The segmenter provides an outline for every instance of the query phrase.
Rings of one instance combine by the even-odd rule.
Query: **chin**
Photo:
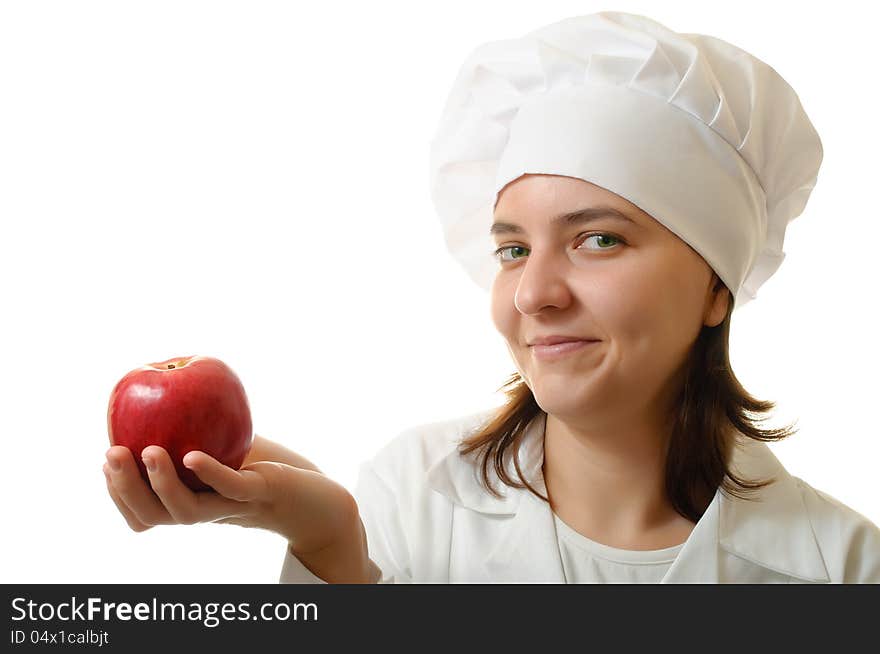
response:
[[[532,386],[532,392],[537,404],[544,412],[552,414],[565,414],[578,411],[583,409],[583,403],[578,401],[577,396],[570,394],[570,387],[567,393],[565,388],[553,388],[544,386],[536,389]]]
[[[543,379],[535,385],[529,384],[536,402],[541,409],[548,413],[559,415],[575,415],[594,410],[594,406],[600,398],[592,384],[586,383],[578,383],[578,379],[572,379],[572,375],[559,375],[551,380]]]

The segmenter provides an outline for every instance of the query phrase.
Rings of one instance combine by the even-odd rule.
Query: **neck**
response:
[[[651,543],[651,549],[677,544],[683,532],[689,532],[693,525],[673,509],[665,491],[665,463],[670,431],[668,424],[642,415],[614,421],[613,426],[567,420],[548,414],[545,429],[543,474],[552,508],[562,520],[583,534],[600,542],[614,546],[636,545],[635,549],[645,549],[638,544]],[[677,541],[665,545],[653,546],[670,539]]]

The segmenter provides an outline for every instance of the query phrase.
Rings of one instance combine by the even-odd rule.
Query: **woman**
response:
[[[296,454],[260,437],[239,472],[197,451],[184,461],[218,492],[194,494],[182,486],[162,448],[145,448],[153,491],[137,477],[130,451],[115,446],[108,453],[108,489],[132,528],[210,520],[271,529],[288,540],[281,582],[741,582],[774,583],[880,582],[880,530],[862,515],[787,473],[762,441],[785,438],[791,429],[761,430],[750,415],[773,407],[746,394],[731,372],[726,348],[731,316],[780,265],[786,224],[803,211],[822,158],[821,143],[794,92],[774,70],[745,52],[713,37],[678,34],[640,15],[604,12],[561,21],[517,39],[484,44],[467,59],[453,87],[432,147],[432,190],[450,250],[477,283],[490,290],[492,318],[518,370],[507,384],[507,404],[455,420],[416,427],[396,437],[362,468],[353,495]]]

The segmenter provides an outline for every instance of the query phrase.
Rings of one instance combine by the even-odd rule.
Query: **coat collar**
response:
[[[827,582],[829,577],[796,481],[785,469],[765,443],[742,438],[737,443],[730,466],[734,473],[747,480],[775,477],[774,482],[741,500],[718,490],[661,583],[719,583],[727,580],[719,579],[719,548],[765,568],[811,582]],[[428,485],[460,506],[486,514],[513,516],[505,536],[491,546],[485,563],[489,579],[502,581],[563,583],[564,577],[556,537],[553,513],[548,504],[527,490],[503,486],[490,466],[490,476],[496,489],[504,494],[499,500],[487,492],[482,484],[473,454],[463,458],[455,447],[427,468]],[[546,494],[542,471],[544,430],[547,413],[541,412],[527,425],[519,455],[520,465],[527,478],[541,493]],[[508,462],[508,469],[516,480],[513,466]]]

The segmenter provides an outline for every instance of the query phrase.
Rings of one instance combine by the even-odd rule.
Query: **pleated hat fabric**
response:
[[[430,151],[430,192],[441,222],[447,247],[475,282],[488,291],[498,268],[489,231],[498,194],[509,183],[526,173],[565,175],[586,180],[623,197],[653,217],[698,252],[733,293],[736,309],[747,303],[782,263],[785,231],[790,221],[802,213],[816,181],[823,154],[820,138],[792,88],[772,67],[745,51],[713,36],[677,33],[645,16],[608,11],[561,20],[517,38],[488,42],[476,48],[461,66],[445,105]]]

